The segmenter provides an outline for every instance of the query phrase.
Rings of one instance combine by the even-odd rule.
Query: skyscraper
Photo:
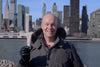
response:
[[[46,13],[46,3],[44,3],[42,10],[42,18]]]
[[[25,7],[24,5],[25,13],[29,13],[29,7]]]
[[[29,16],[29,30],[30,32],[33,31],[32,26],[32,16]]]
[[[89,34],[91,38],[100,38],[100,9],[96,9],[98,10],[94,11],[90,14],[90,18],[89,29]]]
[[[25,13],[25,32],[27,32],[28,34],[29,30],[29,13]]]
[[[14,22],[16,21],[15,17],[16,19],[16,14],[17,8],[16,10],[17,6],[16,8],[17,4],[17,0],[10,0],[10,20],[12,20]],[[15,24],[16,23],[14,23],[14,24]]]
[[[38,18],[37,20],[36,18],[36,29],[40,28],[41,26],[41,24],[42,18]]]
[[[55,16],[57,17],[57,7],[55,2],[52,7],[52,11]]]
[[[58,19],[58,25],[61,26],[62,24],[62,11],[57,11]]]
[[[10,26],[9,13],[9,7],[8,0],[6,2],[5,10],[4,17],[4,19],[2,21],[2,26],[1,24],[2,32],[9,32],[10,30]]]
[[[69,30],[70,18],[70,6],[69,5],[65,5],[63,9],[64,13],[63,16],[64,14],[63,22],[63,26],[66,31],[67,35],[69,34]]]
[[[17,22],[17,26],[19,31],[23,30],[22,23],[23,21],[24,23],[23,16],[24,18],[23,14],[25,13],[22,13],[26,10],[24,10],[22,5],[18,5],[18,11]]]
[[[88,23],[88,19],[87,10],[86,6],[83,6],[82,13],[82,21],[81,28],[81,32],[86,33],[87,35]]]
[[[25,13],[29,13],[29,7],[26,7],[22,5],[18,5],[18,11],[17,22],[17,26],[19,29],[19,31],[22,31],[23,30],[24,32],[25,28]]]
[[[24,19],[23,17],[24,22],[22,22],[23,29],[25,32],[25,24],[27,20],[28,24],[28,28],[29,26],[29,21],[28,23],[29,18],[28,16],[29,12],[29,7],[25,7],[25,6],[22,8],[26,10],[22,12],[25,12],[23,13]],[[28,17],[28,18],[26,18],[24,17]],[[26,20],[26,21],[25,22],[25,20]]]
[[[1,28],[2,16],[2,0],[0,0],[0,31],[1,33]]]
[[[8,0],[7,0],[5,8],[4,19],[8,19],[9,21],[9,7]]]
[[[70,18],[70,23],[69,32],[72,36],[74,33],[78,33],[79,31],[79,0],[70,0],[70,6],[71,14],[70,12],[71,17]]]
[[[67,5],[65,5],[64,8],[64,14],[63,23],[63,27],[67,26],[69,29],[69,22],[70,24],[69,19],[70,19],[69,12],[70,14],[69,9],[70,7]]]

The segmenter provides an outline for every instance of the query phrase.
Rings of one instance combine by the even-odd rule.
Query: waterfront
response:
[[[86,40],[88,41],[84,40],[86,41],[76,41],[72,42],[75,44],[75,48],[76,47],[79,54],[84,64],[88,66],[89,67],[100,67],[99,61],[100,59],[100,51],[99,53],[100,49],[100,44],[99,46],[100,42],[98,41],[92,41]],[[19,52],[21,47],[27,45],[27,43],[26,39],[0,39],[0,59],[4,59],[12,61],[16,63],[17,63],[20,58],[20,56]]]
[[[16,39],[0,39],[0,59],[4,59],[12,61],[16,63],[17,63],[20,58],[20,56],[19,52],[21,47],[26,45],[27,43],[26,44],[26,39],[18,39],[20,40]]]
[[[100,41],[79,41],[75,44],[75,48],[76,47],[79,54],[84,64],[88,66],[89,67],[100,67]]]

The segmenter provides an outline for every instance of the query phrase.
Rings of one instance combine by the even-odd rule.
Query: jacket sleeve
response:
[[[17,65],[16,67],[29,67],[28,64],[24,64],[26,63],[22,61],[24,60],[20,60]]]
[[[25,46],[21,48],[20,53],[21,58],[18,63],[18,66],[16,67],[29,67],[30,54],[30,52],[31,48],[29,46]]]
[[[82,62],[79,56],[76,51],[75,47],[72,45],[71,44],[71,49],[70,60],[71,64],[70,62],[71,67],[84,67]]]

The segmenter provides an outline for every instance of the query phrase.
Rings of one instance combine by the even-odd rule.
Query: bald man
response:
[[[74,47],[71,43],[67,42],[65,42],[63,41],[66,36],[65,30],[62,28],[58,27],[57,20],[57,18],[52,14],[48,14],[44,16],[42,20],[41,27],[42,28],[38,30],[34,33],[33,34],[31,40],[32,38],[32,42],[30,47],[26,47],[22,48],[21,53],[21,59],[19,63],[20,64],[19,67],[83,67],[83,65],[80,59],[80,58],[77,53]],[[29,59],[26,59],[27,58]]]
[[[46,45],[50,47],[52,47],[54,45],[56,32],[58,27],[57,22],[55,16],[52,15],[52,14],[48,14],[44,16],[41,24],[41,28],[42,28],[45,40]]]

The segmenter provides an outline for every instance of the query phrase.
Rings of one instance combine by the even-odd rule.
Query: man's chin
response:
[[[49,38],[55,37],[52,35],[48,35],[48,39]]]

